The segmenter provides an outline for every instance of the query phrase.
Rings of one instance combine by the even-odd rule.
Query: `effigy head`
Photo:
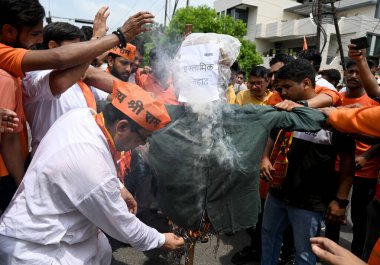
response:
[[[227,87],[231,72],[230,68],[239,54],[241,44],[239,40],[231,36],[222,34],[210,33],[193,33],[186,37],[178,51],[175,60],[176,70],[173,75],[176,86],[178,88],[179,96],[178,101],[190,104],[205,103],[224,98],[225,91]]]

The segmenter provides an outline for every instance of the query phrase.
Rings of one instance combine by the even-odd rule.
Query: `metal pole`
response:
[[[319,25],[322,26],[322,4],[320,0],[316,0],[318,1],[317,6],[317,18],[318,22],[317,31],[317,36],[316,48],[317,52],[320,52],[320,48],[321,34],[321,30],[319,26]]]
[[[187,0],[186,3],[186,7],[189,7],[190,3],[190,0]]]
[[[165,0],[165,12],[164,25],[165,29],[166,27],[167,17],[168,13],[167,15],[168,0]]]
[[[344,56],[342,44],[339,27],[336,15],[336,10],[334,5],[334,1],[331,2],[331,6],[334,22],[337,38],[339,49],[343,70],[346,70],[344,58]]]

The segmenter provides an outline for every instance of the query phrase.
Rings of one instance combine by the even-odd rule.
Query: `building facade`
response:
[[[311,17],[316,16],[316,0],[219,0],[214,1],[214,7],[218,13],[229,15],[237,19],[243,20],[247,25],[247,34],[246,38],[256,43],[256,49],[263,57],[265,66],[267,66],[271,57],[276,53],[280,52],[295,55],[302,49],[305,35],[309,48],[315,48],[317,40],[317,26]],[[341,0],[334,2],[345,57],[348,51],[347,44],[350,43],[350,39],[367,36],[370,46],[369,55],[380,56],[380,0]],[[320,48],[323,48],[322,53],[322,58],[321,69],[334,68],[339,69],[341,61],[339,54],[339,49],[336,32],[333,19],[331,5],[331,0],[320,0],[322,3],[322,26],[326,33],[325,38],[322,36],[320,42]]]

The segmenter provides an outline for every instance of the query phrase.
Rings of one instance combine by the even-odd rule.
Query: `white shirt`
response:
[[[241,84],[235,83],[233,89],[234,87],[235,94],[237,94],[242,91],[244,91],[248,89],[246,85],[243,83]]]
[[[136,77],[136,73],[131,73],[129,79],[128,78],[128,83],[135,84],[136,84],[136,79],[135,81]]]
[[[334,85],[329,82],[320,75],[317,75],[315,79],[316,84],[320,86],[328,88],[332,90],[337,91],[337,90],[334,86]]]
[[[50,88],[49,81],[50,74],[52,70],[46,70],[44,71],[38,71],[28,72],[22,82],[22,86],[24,97],[24,106],[27,120],[31,128],[32,140],[31,144],[32,148],[32,157],[34,154],[39,144],[44,136],[52,125],[60,116],[69,111],[76,108],[82,108],[87,107],[87,103],[81,89],[78,84],[75,84],[63,93],[57,96],[53,96]],[[92,87],[92,91],[96,100],[103,100],[108,94]]]
[[[14,198],[0,220],[0,264],[5,265],[10,264],[47,265],[56,264],[85,265],[110,264],[112,255],[110,247],[102,232],[98,228],[116,239],[130,244],[138,250],[147,250],[162,246],[165,241],[165,236],[154,229],[142,223],[137,217],[130,213],[120,194],[116,171],[106,139],[92,116],[92,112],[87,107],[73,110],[59,118],[49,131],[41,142],[37,151]]]

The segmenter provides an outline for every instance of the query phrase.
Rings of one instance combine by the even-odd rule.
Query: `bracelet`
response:
[[[300,104],[306,107],[308,107],[308,101],[306,100],[303,100],[295,102],[299,104]]]
[[[117,30],[112,32],[112,34],[114,34],[118,37],[119,41],[119,45],[117,46],[121,49],[123,48],[127,45],[127,41],[124,35],[120,29],[119,27]]]
[[[349,200],[345,199],[340,199],[336,196],[332,199],[337,202],[340,208],[342,209],[347,207],[349,203]]]

